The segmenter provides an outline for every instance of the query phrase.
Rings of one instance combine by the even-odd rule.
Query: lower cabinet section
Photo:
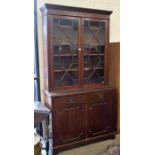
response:
[[[50,106],[51,104],[52,122],[52,132],[53,144],[52,142],[53,148],[53,155],[57,155],[61,151],[73,148],[78,146],[85,145],[90,143],[115,137],[116,127],[116,115],[117,105],[115,97],[115,89],[109,89],[107,90],[95,91],[79,93],[70,95],[52,96]]]

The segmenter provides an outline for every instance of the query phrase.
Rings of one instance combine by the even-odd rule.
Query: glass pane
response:
[[[56,18],[54,19],[53,20],[53,40],[54,44],[53,48],[54,52],[54,86],[57,87],[68,86],[77,85],[79,84],[78,75],[78,49],[77,51],[78,45],[78,20],[74,19]]]
[[[104,83],[104,37],[105,27],[104,22],[92,21],[86,21],[85,19],[84,24],[84,83]]]

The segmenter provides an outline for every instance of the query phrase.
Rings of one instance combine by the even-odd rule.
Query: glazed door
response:
[[[107,34],[106,34],[105,30],[107,25],[106,21],[103,21],[95,19],[84,19],[83,22],[83,64],[83,81],[85,85],[92,84],[104,84],[106,71],[106,65],[105,61],[106,53],[106,44],[107,40],[105,39]]]
[[[52,47],[53,53],[52,51],[53,58],[52,62],[53,62],[53,87],[55,88],[59,88],[73,86],[78,86],[79,84],[79,55],[78,51],[79,43],[79,36],[78,38],[79,30],[79,20],[80,19],[76,18],[61,16],[52,16],[52,31],[53,49]]]

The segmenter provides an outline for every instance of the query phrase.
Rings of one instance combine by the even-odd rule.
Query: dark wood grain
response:
[[[85,145],[89,143],[106,139],[110,138],[114,138],[115,133],[116,129],[116,110],[115,89],[113,88],[109,87],[106,89],[98,90],[94,91],[94,90],[76,93],[68,94],[57,95],[53,96],[49,95],[45,96],[52,99],[52,103],[50,103],[52,115],[53,137],[53,149],[55,153],[77,146]]]
[[[70,99],[66,101],[68,102],[63,102],[62,100],[56,99],[53,102],[53,126],[54,126],[53,130],[53,134],[55,135],[53,138],[53,146],[63,145],[67,143],[72,143],[80,140],[85,139],[85,119],[82,118],[84,118],[85,110],[85,104],[79,102],[74,101],[74,97],[75,99],[77,98],[73,96],[68,98]],[[63,100],[63,97],[62,98]]]
[[[87,134],[88,138],[90,137],[94,137],[99,135],[103,135],[103,134],[115,131],[114,121],[115,119],[114,113],[115,109],[114,94],[113,90],[112,92],[100,92],[100,94],[97,94],[96,98],[90,100],[92,101],[88,102],[87,111]]]
[[[53,142],[50,147],[53,148],[53,155],[57,154],[61,151],[79,146],[106,139],[115,137],[117,120],[117,111],[116,88],[108,85],[108,82],[112,83],[111,77],[116,75],[112,74],[113,70],[111,66],[108,65],[112,63],[108,53],[110,48],[109,47],[109,33],[110,15],[112,11],[89,9],[56,5],[44,4],[41,9],[43,18],[43,29],[44,51],[44,79],[45,83],[44,85],[45,105],[50,109],[51,113],[50,125],[52,132]],[[53,21],[54,18],[61,19],[75,19],[78,21],[77,32],[78,48],[81,48],[81,50],[77,49],[78,51],[78,66],[77,71],[79,75],[78,77],[79,85],[67,85],[59,87],[56,87],[54,81],[55,81],[54,70],[54,57],[53,26],[54,28]],[[104,25],[103,42],[96,47],[101,49],[100,45],[104,48],[100,52],[105,56],[101,60],[105,62],[103,66],[104,70],[102,73],[104,77],[104,81],[96,82],[97,80],[95,78],[95,82],[85,83],[84,80],[84,54],[85,50],[84,43],[84,21],[92,21],[99,22]],[[91,64],[90,68],[94,70],[97,69]],[[66,58],[68,60],[69,53]],[[61,59],[61,56],[59,54],[59,59]]]
[[[111,11],[99,10],[86,8],[74,7],[61,5],[57,5],[51,4],[53,5],[49,4],[42,4],[44,5],[40,8],[42,12],[46,9],[49,10],[59,10],[63,11],[61,10],[65,11],[69,11],[67,10],[72,11],[74,11],[84,13],[100,14],[105,15],[109,15],[113,12]]]
[[[110,85],[116,88],[117,90],[117,95],[116,93],[117,98],[118,110],[118,129],[120,129],[120,43],[118,42],[113,42],[115,43],[110,43],[109,58],[108,56],[109,62],[109,85]]]
[[[115,132],[111,133],[109,133],[98,136],[91,138],[83,140],[79,140],[79,141],[73,143],[69,143],[67,144],[54,147],[53,148],[53,155],[58,155],[58,153],[60,153],[62,151],[70,149],[77,147],[78,147],[90,144],[92,143],[101,141],[110,139],[114,139],[115,137]]]
[[[83,9],[71,7],[67,7],[55,5],[51,5],[45,4],[42,8],[43,17],[43,30],[44,50],[44,75],[45,89],[49,91],[56,91],[61,90],[59,91],[65,90],[75,90],[81,89],[82,86],[85,89],[89,88],[92,89],[104,88],[108,83],[108,64],[109,34],[109,15],[113,12],[109,11],[98,10],[88,9]],[[79,85],[75,86],[65,86],[58,88],[59,87],[54,87],[54,80],[55,78],[53,70],[54,72],[53,47],[53,36],[52,38],[53,30],[53,19],[57,17],[57,18],[66,19],[76,19],[79,21],[78,30],[78,45],[82,50],[78,52],[78,63]],[[83,64],[84,66],[83,57],[84,47],[83,43],[84,39],[83,40],[84,34],[84,20],[93,21],[104,22],[105,24],[105,34],[103,34],[105,39],[104,43],[104,83],[92,83],[86,84],[82,81],[84,81],[84,75]],[[73,17],[72,15],[74,14],[79,15],[76,13],[80,13],[80,17],[83,17],[81,18],[77,18],[78,16]],[[51,13],[50,11],[56,11],[55,13]],[[61,11],[65,11],[62,13],[61,15]],[[76,11],[73,14],[72,11]],[[100,18],[100,15],[104,15],[102,16]],[[46,12],[46,14],[43,13],[44,12]]]

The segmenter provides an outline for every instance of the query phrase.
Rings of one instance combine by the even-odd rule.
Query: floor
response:
[[[108,145],[113,144],[119,144],[120,142],[120,136],[118,135],[116,135],[116,139],[108,140],[99,142],[84,146],[69,150],[65,151],[62,152],[57,155],[97,155],[104,151]],[[42,154],[42,155],[46,155],[45,150]],[[53,155],[50,153],[49,151],[49,155]]]

